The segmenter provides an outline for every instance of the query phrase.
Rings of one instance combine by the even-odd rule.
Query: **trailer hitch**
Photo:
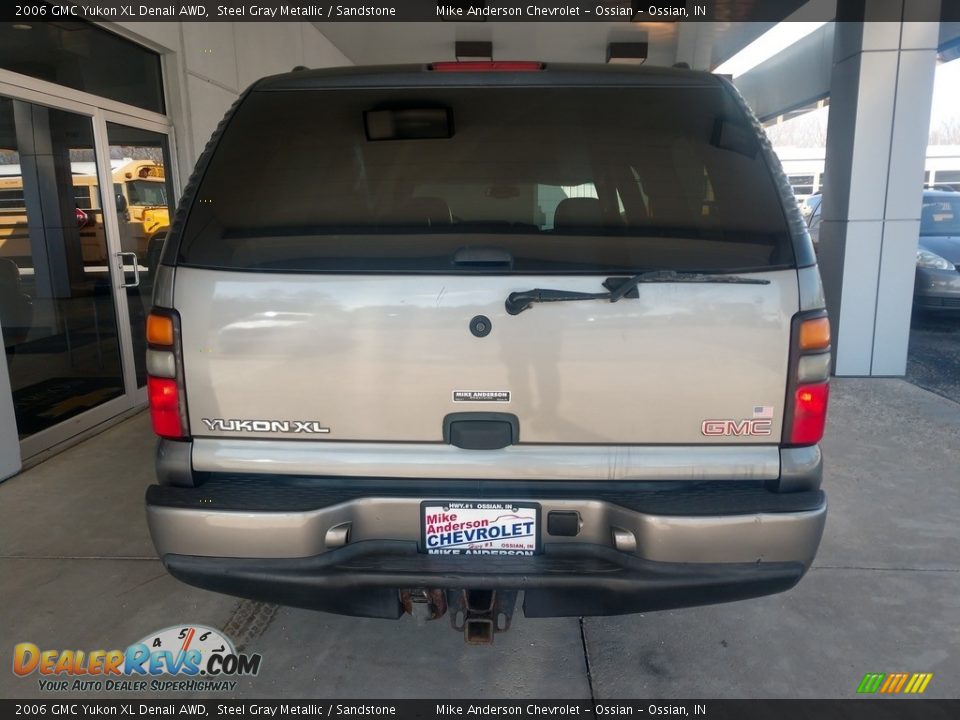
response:
[[[416,588],[401,590],[400,595],[401,604],[404,612],[419,619],[428,620],[434,620],[443,616],[447,611],[448,606],[446,592],[441,589]]]
[[[517,591],[477,590],[450,590],[448,594],[448,603],[451,609],[450,621],[453,630],[463,631],[465,643],[476,645],[487,645],[493,642],[495,634],[508,631],[516,603]]]

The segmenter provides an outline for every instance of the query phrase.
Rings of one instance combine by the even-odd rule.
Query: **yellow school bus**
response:
[[[151,160],[135,160],[127,159],[112,170],[113,187],[105,195],[116,203],[120,229],[121,250],[135,252],[143,262],[152,239],[164,237],[170,228],[167,191],[164,166]],[[78,234],[64,231],[65,242],[74,242],[79,238],[84,264],[105,264],[107,259],[102,210],[97,176],[91,163],[73,163],[73,197]],[[0,175],[0,257],[15,261],[22,267],[32,265],[29,226],[21,176],[17,169],[15,174]]]

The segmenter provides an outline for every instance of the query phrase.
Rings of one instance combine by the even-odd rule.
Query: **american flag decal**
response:
[[[772,419],[774,414],[774,408],[771,406],[754,406],[753,411],[753,419]]]

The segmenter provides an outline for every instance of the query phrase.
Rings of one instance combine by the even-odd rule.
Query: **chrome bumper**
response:
[[[543,544],[585,543],[614,549],[644,560],[677,563],[737,563],[796,562],[808,569],[817,551],[826,519],[826,500],[814,508],[793,512],[758,512],[743,514],[654,514],[629,509],[608,500],[548,498],[533,496],[508,498],[540,503],[544,519],[552,511],[575,511],[581,515],[581,531],[574,537],[550,536],[543,521],[541,531]],[[420,534],[420,502],[430,499],[454,499],[435,494],[409,497],[363,497],[316,509],[289,511],[222,510],[165,506],[148,501],[147,515],[150,532],[159,554],[236,558],[307,558],[362,541],[395,541],[418,542]]]

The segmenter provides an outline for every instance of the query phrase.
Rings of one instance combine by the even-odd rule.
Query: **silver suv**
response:
[[[156,484],[147,490],[147,517],[156,548],[172,575],[192,585],[238,596],[350,615],[398,618],[404,611],[450,617],[470,641],[483,643],[508,626],[519,594],[527,617],[607,615],[732,601],[786,590],[798,582],[815,557],[826,515],[819,450],[828,399],[830,333],[814,252],[791,190],[759,125],[731,84],[718,76],[679,69],[566,66],[519,62],[357,68],[295,72],[259,80],[231,108],[198,162],[163,250],[148,333],[149,398],[158,444]]]

